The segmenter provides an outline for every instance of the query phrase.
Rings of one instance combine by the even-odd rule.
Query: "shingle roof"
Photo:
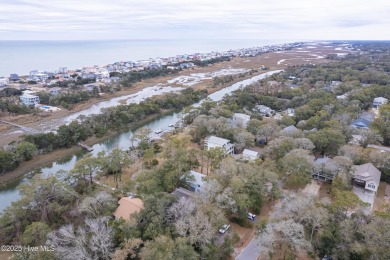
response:
[[[130,220],[132,214],[136,212],[140,212],[144,207],[143,202],[141,199],[137,198],[132,198],[124,197],[120,199],[118,203],[119,205],[113,215],[117,218],[122,218],[125,220]]]
[[[353,177],[353,178],[365,181],[372,181],[378,186],[380,182],[381,172],[371,163],[365,163],[367,164],[359,165],[355,165],[355,173]]]

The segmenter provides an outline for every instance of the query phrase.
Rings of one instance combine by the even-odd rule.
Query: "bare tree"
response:
[[[85,219],[85,225],[75,228],[72,224],[63,226],[58,230],[51,233],[48,236],[47,245],[53,245],[56,249],[55,254],[61,259],[68,260],[81,259],[79,260],[110,259],[111,254],[113,247],[112,241],[113,239],[113,231],[107,224],[108,218],[99,218],[97,219]]]
[[[79,209],[80,211],[85,213],[90,216],[95,217],[97,217],[103,214],[107,211],[107,207],[109,209],[111,205],[115,205],[115,201],[111,194],[105,191],[102,191],[93,196],[84,198],[80,205],[79,204]]]

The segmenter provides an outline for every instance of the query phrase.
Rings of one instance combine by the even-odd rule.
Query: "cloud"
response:
[[[330,0],[326,1],[298,0],[294,1],[288,0],[188,0],[184,1],[172,0],[162,0],[158,1],[146,0],[86,0],[82,1],[66,0],[47,1],[29,0],[1,0],[0,7],[2,14],[0,20],[0,39],[110,39],[203,38],[215,37],[220,38],[255,38],[260,36],[272,39],[338,39],[390,39],[389,31],[382,29],[390,27],[390,5],[388,1],[374,0],[369,3],[361,0]]]

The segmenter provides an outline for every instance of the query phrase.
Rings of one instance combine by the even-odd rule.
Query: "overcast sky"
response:
[[[116,39],[184,39],[205,38],[236,39],[292,39],[296,40],[339,39],[367,39],[390,40],[390,0],[232,0],[72,0],[0,0],[0,39],[11,40],[63,40]]]

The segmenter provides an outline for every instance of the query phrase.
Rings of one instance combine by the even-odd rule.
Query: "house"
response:
[[[0,86],[6,86],[8,83],[8,78],[4,77],[0,77]]]
[[[299,133],[300,130],[293,125],[290,125],[290,126],[283,128],[282,131],[284,134],[295,134]]]
[[[210,136],[205,139],[205,148],[206,146],[208,151],[209,150],[212,148],[220,147],[220,148],[224,149],[226,155],[227,154],[234,154],[234,148],[233,144],[231,144],[229,140],[222,138],[221,138],[214,136]]]
[[[188,179],[187,182],[190,187],[192,191],[196,192],[200,192],[206,182],[206,175],[203,174],[192,170],[185,175]]]
[[[371,121],[364,118],[360,118],[355,120],[350,124],[351,127],[359,129],[369,129],[371,122]]]
[[[68,74],[68,70],[67,67],[60,67],[58,71],[59,74]]]
[[[138,198],[123,197],[118,201],[119,206],[118,207],[113,214],[117,220],[121,218],[127,221],[131,220],[132,218],[132,214],[140,212],[144,207],[143,201],[142,200]]]
[[[232,125],[237,127],[246,128],[248,123],[250,119],[250,116],[245,114],[239,113],[234,113],[233,117],[232,118]]]
[[[353,180],[353,185],[355,186],[364,188],[364,192],[367,193],[372,194],[376,194],[377,191],[379,186],[381,176],[381,172],[371,163],[365,163],[367,164],[359,165],[355,166],[355,173],[352,178]]]
[[[49,75],[45,73],[37,73],[34,75],[34,79],[37,81],[43,82],[49,78]]]
[[[242,157],[244,160],[248,160],[253,161],[257,159],[259,154],[260,153],[252,150],[246,149],[244,149],[243,154],[242,152]]]
[[[266,106],[262,105],[256,105],[254,109],[253,110],[254,112],[258,112],[263,116],[265,116],[269,117],[273,115],[271,114],[275,111],[270,108]]]
[[[388,101],[389,100],[383,97],[376,97],[373,101],[373,108],[378,108],[383,105],[386,104],[387,104]]]
[[[14,81],[19,81],[19,78],[18,74],[10,74],[9,80]]]
[[[54,87],[52,88],[51,88],[47,91],[52,95],[59,95],[57,94],[61,93],[62,89],[58,87]]]
[[[89,85],[85,86],[86,91],[92,92],[95,88],[99,91],[99,87],[95,85]]]
[[[374,165],[370,163],[366,163],[366,164],[355,166],[355,173],[352,178],[353,186],[352,190],[359,198],[362,201],[369,204],[370,206],[366,212],[369,213],[373,210],[373,207],[377,191],[380,183],[381,173]]]
[[[329,163],[330,159],[329,157],[324,157],[322,158],[317,158],[314,163],[314,170],[312,174],[312,178],[318,180],[328,182],[326,181],[331,181],[334,179],[335,175],[330,172],[331,171],[326,170],[326,164]]]
[[[27,94],[22,94],[24,95],[20,96],[20,101],[24,104],[28,106],[33,105],[31,106],[35,106],[35,105],[40,103],[40,100],[38,96]]]

